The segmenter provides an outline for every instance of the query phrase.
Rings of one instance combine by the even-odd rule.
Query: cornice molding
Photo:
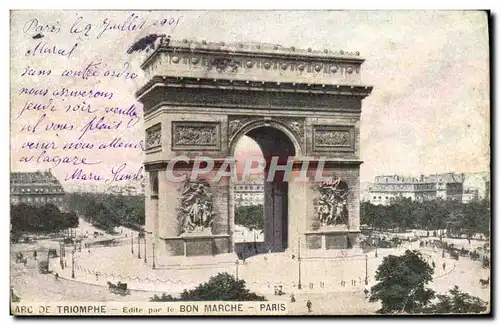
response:
[[[354,96],[364,98],[371,94],[373,86],[359,85],[325,84],[296,82],[281,82],[221,79],[198,78],[190,77],[168,77],[154,76],[143,86],[136,92],[136,97],[140,102],[142,97],[152,90],[157,87],[168,88],[193,88],[216,89],[255,91],[282,92],[288,92],[308,94],[326,94],[350,96]]]

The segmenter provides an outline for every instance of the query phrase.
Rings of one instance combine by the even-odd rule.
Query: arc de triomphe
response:
[[[157,256],[174,255],[212,255],[232,252],[233,248],[232,237],[234,229],[234,201],[230,176],[214,181],[215,174],[228,158],[234,157],[235,145],[242,136],[249,136],[258,143],[267,162],[274,156],[278,156],[281,164],[287,164],[287,158],[292,157],[294,173],[298,173],[307,160],[309,182],[283,182],[279,176],[270,182],[265,182],[265,214],[264,239],[269,248],[296,250],[299,244],[305,253],[310,250],[343,250],[356,247],[359,230],[359,216],[360,118],[363,99],[371,93],[372,87],[361,85],[360,71],[363,60],[358,53],[303,50],[268,44],[231,44],[167,40],[162,40],[161,44],[141,65],[148,80],[137,93],[138,100],[143,104],[146,138],[145,167],[148,182],[146,188],[146,223],[147,243],[155,244]],[[212,157],[215,162],[215,170],[202,176],[196,181],[175,182],[167,176],[167,165],[178,156],[188,156],[191,160],[175,163],[174,175],[190,174],[196,156]],[[314,180],[319,157],[326,157],[323,174],[335,180],[327,182]]]

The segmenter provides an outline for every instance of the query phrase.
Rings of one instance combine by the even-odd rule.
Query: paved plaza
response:
[[[461,258],[457,261],[447,257],[441,258],[442,250],[418,247],[418,242],[396,249],[378,249],[376,258],[374,250],[367,255],[323,259],[307,258],[301,260],[301,281],[302,289],[298,290],[298,260],[287,253],[273,253],[258,255],[236,263],[236,257],[233,253],[214,257],[195,257],[188,259],[181,257],[170,257],[167,264],[164,259],[153,271],[151,265],[153,257],[149,253],[145,264],[143,254],[139,260],[136,249],[132,255],[130,245],[114,247],[96,247],[75,252],[75,279],[71,275],[71,253],[67,253],[62,262],[67,266],[62,270],[59,258],[52,258],[50,268],[53,274],[39,274],[34,260],[30,257],[26,267],[20,263],[12,265],[12,285],[16,294],[28,301],[146,301],[154,294],[178,294],[184,290],[193,288],[220,272],[227,272],[245,280],[250,290],[265,296],[270,301],[289,301],[290,312],[298,314],[307,311],[305,303],[309,300],[313,303],[312,314],[330,313],[339,314],[373,313],[379,308],[377,303],[368,303],[362,290],[373,285],[375,272],[384,256],[403,254],[406,248],[420,249],[429,262],[434,261],[436,268],[430,287],[440,293],[445,293],[455,285],[467,292],[489,302],[489,289],[480,287],[479,279],[486,279],[489,275],[489,269],[482,268],[481,263],[467,258]],[[119,281],[126,282],[131,290],[130,295],[122,296],[111,293],[108,289],[108,281],[115,283]],[[281,287],[285,294],[281,296],[274,296],[275,287]],[[290,303],[290,296],[293,292],[296,299],[296,303]],[[369,286],[365,286],[364,279],[368,274]],[[41,252],[38,259],[47,258]],[[54,273],[59,274],[59,279],[55,279]],[[442,263],[446,263],[446,269],[442,268]]]
[[[148,250],[145,262],[143,244],[139,259],[136,241],[132,249],[130,235],[138,236],[128,228],[118,229],[118,246],[109,247],[97,246],[74,251],[74,279],[72,275],[72,247],[66,247],[66,255],[62,258],[64,269],[60,257],[50,259],[50,274],[39,274],[32,253],[35,248],[39,251],[38,260],[47,259],[47,248],[59,248],[59,243],[44,239],[33,244],[12,244],[11,253],[23,252],[28,259],[26,266],[11,259],[11,284],[16,294],[26,301],[146,301],[155,294],[165,293],[175,295],[195,287],[221,272],[226,272],[245,280],[248,288],[272,301],[288,301],[290,314],[301,314],[307,312],[306,303],[309,299],[313,303],[312,314],[337,314],[341,315],[374,313],[379,307],[378,303],[369,303],[362,290],[373,286],[376,269],[385,256],[403,254],[406,249],[419,249],[427,261],[436,265],[433,281],[429,286],[439,293],[446,293],[457,284],[462,290],[486,301],[490,301],[489,288],[482,288],[478,280],[488,278],[490,269],[483,269],[481,263],[461,256],[459,260],[450,259],[447,253],[443,259],[441,249],[419,246],[419,242],[405,242],[401,247],[373,250],[365,254],[359,250],[345,256],[326,255],[316,256],[310,255],[300,258],[301,287],[299,291],[299,262],[297,257],[289,252],[260,254],[240,261],[234,253],[214,256],[182,257],[155,257],[155,269],[152,268],[153,258],[152,252]],[[459,248],[473,249],[484,246],[484,242],[473,240],[469,243],[466,239],[445,239]],[[112,294],[108,289],[108,281],[115,284],[119,281],[127,283],[130,295]],[[80,236],[98,231],[81,219],[76,235]],[[285,294],[280,296],[274,294],[276,288],[280,288]],[[296,302],[290,303],[291,293],[295,296]],[[422,240],[432,240],[438,238],[425,238]],[[368,277],[368,285],[363,281]],[[55,273],[60,276],[56,280]]]

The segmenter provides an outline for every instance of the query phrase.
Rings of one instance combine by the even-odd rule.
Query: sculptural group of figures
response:
[[[338,180],[333,181],[323,182],[319,187],[320,196],[318,202],[318,218],[323,226],[332,226],[340,224],[348,224],[348,211],[347,206],[348,186],[344,181]]]
[[[176,130],[175,140],[176,138],[176,144],[180,145],[187,144],[197,144],[202,145],[215,144],[217,140],[216,132],[214,128],[200,127],[178,127]]]
[[[201,180],[199,181],[186,183],[183,189],[181,196],[180,218],[181,220],[181,231],[189,233],[195,231],[202,231],[205,229],[210,229],[213,221],[213,215],[212,194],[210,190],[210,185],[205,181]]]

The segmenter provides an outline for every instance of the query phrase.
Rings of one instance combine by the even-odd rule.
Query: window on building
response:
[[[378,198],[380,201],[381,197],[381,196],[379,196]]]
[[[388,196],[386,196],[385,199],[388,199]]]
[[[373,196],[373,199],[376,199],[376,196]]]
[[[150,186],[151,196],[158,196],[159,183],[158,182],[158,173],[157,171],[153,171],[149,173],[150,179]]]

